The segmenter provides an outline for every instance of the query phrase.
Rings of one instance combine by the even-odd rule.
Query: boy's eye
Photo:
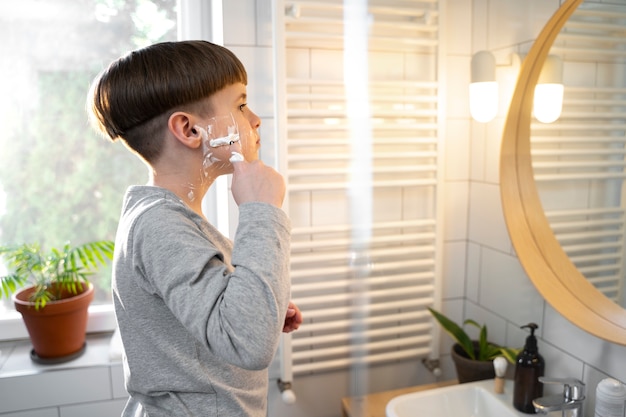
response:
[[[247,103],[243,103],[245,104],[241,104],[239,107],[239,110],[243,112],[244,109],[247,105]]]

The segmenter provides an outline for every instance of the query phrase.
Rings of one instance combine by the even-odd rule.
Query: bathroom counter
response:
[[[401,389],[375,393],[358,397],[348,397],[342,398],[342,412],[343,417],[386,417],[385,409],[388,402],[392,399],[400,395],[457,384],[458,380],[450,380],[434,383],[415,386]]]

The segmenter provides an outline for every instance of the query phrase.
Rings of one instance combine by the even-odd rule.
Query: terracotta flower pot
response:
[[[85,338],[88,315],[88,308],[94,296],[94,288],[92,284],[83,285],[84,290],[77,295],[55,301],[48,302],[45,307],[36,310],[34,304],[28,300],[35,287],[28,287],[15,294],[13,299],[16,310],[21,313],[33,345],[32,360],[43,363],[56,363],[71,359],[81,354],[85,346]]]
[[[471,382],[475,381],[495,378],[495,373],[492,361],[481,361],[470,359],[459,344],[454,344],[452,348],[451,354],[457,373],[457,377],[460,383]],[[478,342],[474,342],[475,347],[474,351],[477,352],[477,346]]]

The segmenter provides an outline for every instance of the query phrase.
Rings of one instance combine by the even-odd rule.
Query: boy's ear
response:
[[[185,145],[191,148],[198,148],[202,143],[202,139],[201,132],[199,132],[189,114],[184,112],[175,112],[168,118],[168,128],[175,138]]]

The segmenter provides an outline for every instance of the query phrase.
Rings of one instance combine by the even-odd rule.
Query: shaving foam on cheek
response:
[[[206,170],[211,164],[218,162],[222,160],[212,154],[214,153],[209,151],[207,144],[209,142],[207,130],[197,125],[194,125],[194,128],[199,132],[201,136],[204,149],[205,149],[203,166]]]
[[[244,160],[244,158],[242,154],[238,152],[232,151],[231,154],[231,158],[230,156],[229,160],[231,163],[236,162],[243,162]]]
[[[239,141],[239,134],[235,133],[229,133],[228,136],[220,137],[221,138],[211,139],[209,142],[210,147],[215,147],[226,146],[234,144],[234,143]]]

